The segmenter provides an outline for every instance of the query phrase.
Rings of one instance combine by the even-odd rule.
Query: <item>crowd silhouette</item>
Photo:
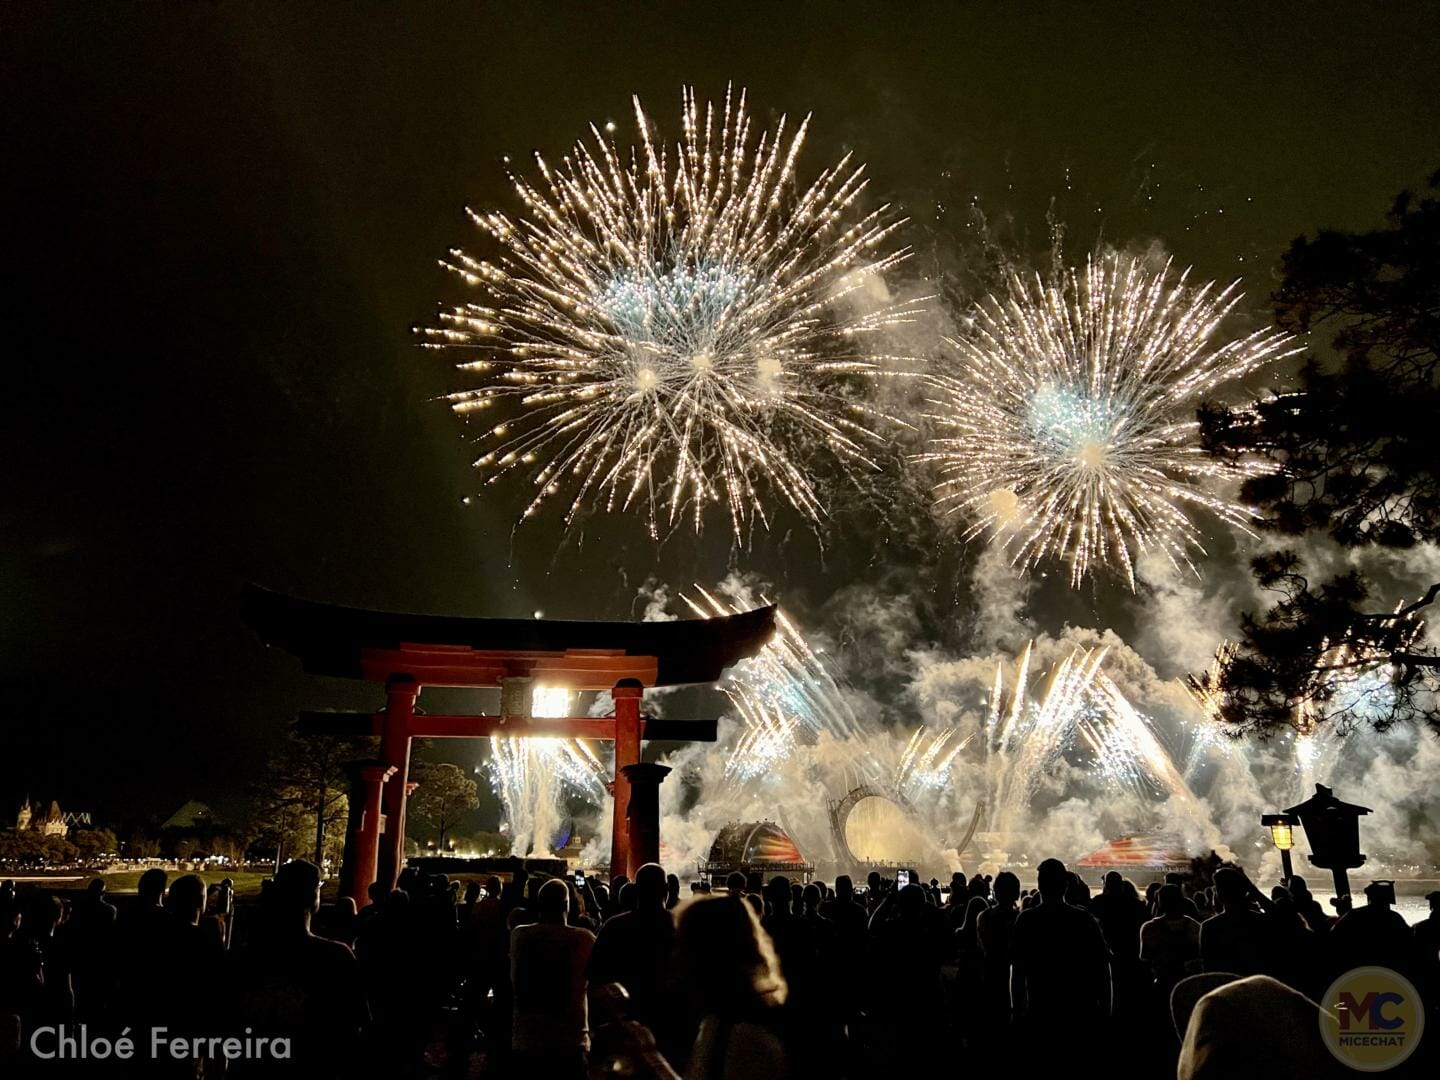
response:
[[[653,863],[639,868],[634,881],[528,876],[516,859],[509,873],[464,883],[406,868],[392,891],[375,886],[363,911],[347,898],[321,908],[321,871],[304,860],[283,865],[254,901],[237,905],[229,887],[152,869],[141,877],[137,896],[110,900],[101,877],[68,903],[41,889],[0,888],[0,1070],[7,1075],[513,1077],[835,1078],[914,1073],[1056,1075],[1087,1065],[1144,1077],[1345,1076],[1320,1043],[1316,1003],[1336,974],[1371,963],[1408,975],[1433,1007],[1440,987],[1440,893],[1431,893],[1431,914],[1412,928],[1394,909],[1393,885],[1375,882],[1361,905],[1327,912],[1297,876],[1263,892],[1237,867],[1203,862],[1141,889],[1112,871],[1097,892],[1057,859],[1046,859],[1029,891],[1012,872],[897,885],[873,872],[861,890],[845,875],[828,884],[740,874],[688,887]],[[131,1061],[42,1053],[61,1024],[111,1041],[128,1031],[139,1049]],[[151,1056],[148,1031],[193,1038],[188,1051]],[[1436,1058],[1424,1045],[1400,1075],[1433,1070]],[[218,1037],[244,1049],[263,1036],[259,1052],[228,1053]]]

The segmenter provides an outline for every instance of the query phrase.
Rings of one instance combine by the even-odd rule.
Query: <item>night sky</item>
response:
[[[462,424],[435,397],[459,385],[444,361],[415,349],[411,328],[467,294],[435,265],[448,247],[478,242],[463,207],[516,209],[500,158],[562,154],[590,121],[616,120],[627,137],[631,93],[671,132],[684,83],[713,98],[744,84],[758,118],[816,113],[800,170],[806,178],[847,148],[869,163],[874,199],[898,202],[913,219],[901,238],[917,249],[908,276],[951,274],[974,240],[972,202],[1019,244],[1043,247],[1047,206],[1068,224],[1067,248],[1156,242],[1207,277],[1246,277],[1252,311],[1263,314],[1279,254],[1298,233],[1376,225],[1393,195],[1440,167],[1440,9],[1431,3],[1347,4],[1047,5],[745,4],[226,5],[8,4],[0,15],[0,104],[7,259],[0,645],[6,739],[0,755],[0,819],[28,792],[112,820],[168,812],[190,797],[235,809],[269,742],[301,706],[378,704],[376,688],[306,679],[288,656],[268,654],[237,617],[242,581],[365,607],[501,616],[638,617],[642,582],[714,582],[733,567],[762,574],[798,612],[834,613],[837,591],[860,580],[882,587],[909,572],[872,520],[842,516],[820,550],[799,521],[785,519],[747,552],[732,551],[722,523],[697,542],[682,533],[657,550],[636,520],[592,519],[564,546],[553,515],[511,537],[523,486],[477,488]],[[964,554],[917,565],[915,587],[933,597],[921,633],[941,637],[964,618],[966,590],[947,586]],[[1060,617],[1124,622],[1100,594],[1055,594]]]

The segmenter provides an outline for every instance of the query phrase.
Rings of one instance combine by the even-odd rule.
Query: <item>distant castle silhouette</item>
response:
[[[15,824],[15,832],[36,831],[46,836],[66,837],[74,826],[90,824],[90,814],[86,812],[78,813],[68,813],[62,812],[57,801],[52,800],[47,810],[39,803],[34,803],[27,797],[17,813]]]

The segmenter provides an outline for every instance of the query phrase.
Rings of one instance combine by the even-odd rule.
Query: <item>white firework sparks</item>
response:
[[[579,795],[598,807],[605,796],[606,769],[585,740],[544,736],[490,736],[490,756],[485,765],[491,785],[502,804],[514,854],[547,853],[554,830],[562,817],[562,801],[568,793]]]
[[[1005,695],[1002,669],[998,663],[986,734],[987,771],[990,790],[988,799],[996,831],[1005,831],[1027,811],[1042,781],[1076,737],[1076,719],[1084,706],[1104,655],[1104,650],[1077,650],[1057,664],[1039,697],[1031,697],[1028,679],[1033,645],[1028,642],[1016,663],[1013,691]]]
[[[1390,615],[1370,617],[1364,625],[1357,625],[1347,639],[1333,645],[1328,637],[1320,639],[1310,666],[1286,690],[1283,706],[1295,735],[1296,758],[1301,770],[1333,760],[1332,746],[1360,726],[1388,727],[1402,706],[1401,672],[1391,657],[1420,648],[1426,633],[1426,621],[1402,601]],[[1244,694],[1233,697],[1227,684],[1230,671],[1241,655],[1236,643],[1225,641],[1220,644],[1205,674],[1187,676],[1183,683],[1205,719],[1212,736],[1195,742],[1215,741],[1238,721],[1247,719]]]
[[[1218,648],[1206,675],[1182,680],[1202,719],[1187,725],[1187,747],[1183,774],[1191,779],[1197,776],[1202,768],[1213,762],[1249,769],[1252,754],[1261,751],[1235,737],[1223,718],[1222,710],[1224,705],[1223,672],[1236,656],[1236,644],[1226,641]],[[1292,727],[1278,743],[1288,756],[1296,781],[1293,792],[1297,800],[1311,793],[1315,782],[1330,782],[1342,755],[1344,729],[1338,724],[1316,722],[1308,706],[1297,706]],[[1374,682],[1374,672],[1368,672],[1360,676],[1355,692],[1366,700],[1372,691],[1394,692],[1387,679],[1383,688]],[[1348,696],[1351,691],[1341,688],[1338,693]]]
[[[824,733],[843,741],[855,740],[868,731],[847,700],[845,692],[788,616],[777,608],[777,633],[756,655],[734,666],[721,684],[745,729],[730,754],[725,767],[725,778],[742,783],[771,773],[775,766],[789,758],[799,746],[812,744]],[[695,586],[700,599],[683,598],[694,613],[706,618],[740,613],[740,607]]]
[[[952,779],[952,767],[960,753],[974,737],[974,732],[962,738],[954,727],[946,727],[936,730],[921,727],[914,732],[903,753],[893,781],[895,790],[904,797],[917,802],[923,795],[937,793],[949,787]]]
[[[496,263],[455,251],[443,265],[487,292],[486,303],[466,303],[441,314],[441,325],[425,331],[427,346],[464,351],[460,369],[482,375],[483,385],[448,396],[455,412],[467,416],[505,402],[504,417],[482,437],[487,447],[475,463],[491,482],[514,470],[526,470],[537,490],[523,513],[530,517],[551,497],[564,502],[567,526],[585,509],[644,510],[652,536],[688,517],[699,532],[707,506],[723,503],[738,542],[754,524],[769,525],[772,499],[780,499],[817,524],[826,508],[804,465],[820,447],[845,471],[870,467],[884,417],[863,400],[864,385],[899,360],[863,348],[884,327],[908,320],[919,308],[908,302],[859,312],[858,296],[908,253],[882,250],[900,221],[884,206],[866,214],[855,206],[868,181],[847,155],[803,189],[794,174],[809,118],[792,131],[782,117],[773,133],[754,134],[743,91],[718,109],[684,92],[682,138],[672,150],[652,137],[652,125],[636,98],[633,108],[642,143],[624,153],[597,128],[554,168],[537,156],[539,183],[511,177],[526,214],[517,221],[499,212],[470,215],[501,251]]]
[[[1316,782],[1330,783],[1345,757],[1346,735],[1355,725],[1386,719],[1395,704],[1394,668],[1380,654],[1349,646],[1337,649],[1322,643],[1322,659],[1305,683],[1302,695],[1293,705],[1291,727],[1277,743],[1286,756],[1295,779],[1292,796],[1298,801],[1312,793]],[[1224,717],[1226,702],[1224,685],[1225,671],[1234,661],[1238,651],[1236,644],[1227,640],[1220,645],[1205,675],[1188,677],[1182,682],[1203,718],[1192,727],[1184,775],[1193,776],[1211,760],[1239,764],[1248,769],[1252,754],[1262,751],[1236,738]]]
[[[1094,694],[1099,707],[1099,723],[1086,721],[1086,727],[1099,745],[1091,744],[1099,764],[1116,783],[1138,794],[1164,795],[1171,803],[1174,810],[1183,811],[1195,822],[1208,821],[1208,815],[1192,791],[1169,751],[1160,740],[1150,719],[1136,710],[1113,679],[1103,671],[1097,674]]]
[[[1174,564],[1195,570],[1189,555],[1205,550],[1190,510],[1201,509],[1244,529],[1251,511],[1210,489],[1212,480],[1237,478],[1262,467],[1213,459],[1198,445],[1197,407],[1219,388],[1297,350],[1283,332],[1266,328],[1233,340],[1220,336],[1220,323],[1242,298],[1237,285],[1190,287],[1186,273],[1148,272],[1139,261],[1109,257],[1090,260],[1082,273],[1071,269],[1053,282],[1012,276],[1007,296],[989,298],[976,309],[972,331],[952,342],[958,362],[950,373],[930,378],[937,436],[918,458],[938,466],[937,506],[966,518],[965,538],[987,533],[1024,570],[1051,559],[1068,563],[1072,586],[1103,565],[1118,571],[1135,588],[1135,561],[1144,552],[1159,551]]]
[[[1333,774],[1341,761],[1345,744],[1344,736],[1336,725],[1326,724],[1308,732],[1295,731],[1292,736],[1291,745],[1295,761],[1294,770],[1297,781],[1295,789],[1298,801],[1312,793],[1317,782],[1333,784]]]
[[[991,829],[1002,834],[1014,830],[1025,817],[1044,780],[1069,750],[1083,746],[1093,755],[1096,775],[1107,785],[1137,794],[1164,795],[1201,823],[1208,819],[1150,722],[1130,704],[1117,684],[1102,669],[1107,649],[1075,649],[1054,667],[1037,696],[1029,691],[1032,646],[1028,643],[1015,664],[1013,689],[1006,693],[1002,666],[997,665],[984,742]]]
[[[1342,737],[1361,725],[1384,724],[1392,715],[1397,703],[1396,680],[1398,673],[1390,658],[1391,652],[1414,649],[1424,638],[1425,620],[1403,613],[1398,604],[1395,613],[1379,625],[1389,639],[1384,650],[1363,637],[1333,647],[1327,638],[1321,645],[1320,658],[1301,694],[1296,711],[1296,729],[1302,735],[1313,735],[1323,727],[1336,728]]]
[[[1236,645],[1228,641],[1222,643],[1216,652],[1205,675],[1198,678],[1192,675],[1178,680],[1196,706],[1203,719],[1185,724],[1185,741],[1184,774],[1193,779],[1211,759],[1230,760],[1235,750],[1235,740],[1227,735],[1221,719],[1223,700],[1220,689],[1224,671],[1234,658]]]
[[[765,775],[789,757],[797,745],[798,717],[778,710],[745,688],[737,686],[730,689],[729,696],[740,714],[745,729],[725,762],[724,777],[742,783]]]

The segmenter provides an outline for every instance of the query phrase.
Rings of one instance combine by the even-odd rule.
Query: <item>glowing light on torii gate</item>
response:
[[[732,664],[756,654],[775,632],[774,606],[725,617],[657,622],[607,622],[474,618],[380,612],[302,600],[251,586],[245,597],[248,620],[265,642],[295,655],[309,674],[372,680],[386,686],[386,704],[375,713],[303,713],[301,728],[315,734],[372,734],[380,736],[380,762],[359,767],[340,891],[363,906],[372,880],[392,886],[404,861],[404,822],[412,741],[416,738],[481,738],[493,735],[568,737],[615,742],[614,806],[611,871],[632,875],[640,864],[658,859],[658,786],[668,769],[641,762],[641,740],[714,741],[715,722],[642,718],[641,705],[644,688],[713,683]],[[615,716],[530,719],[528,688],[534,680],[570,691],[611,691],[615,704]],[[416,701],[426,685],[502,689],[501,715],[436,715],[417,710]]]

